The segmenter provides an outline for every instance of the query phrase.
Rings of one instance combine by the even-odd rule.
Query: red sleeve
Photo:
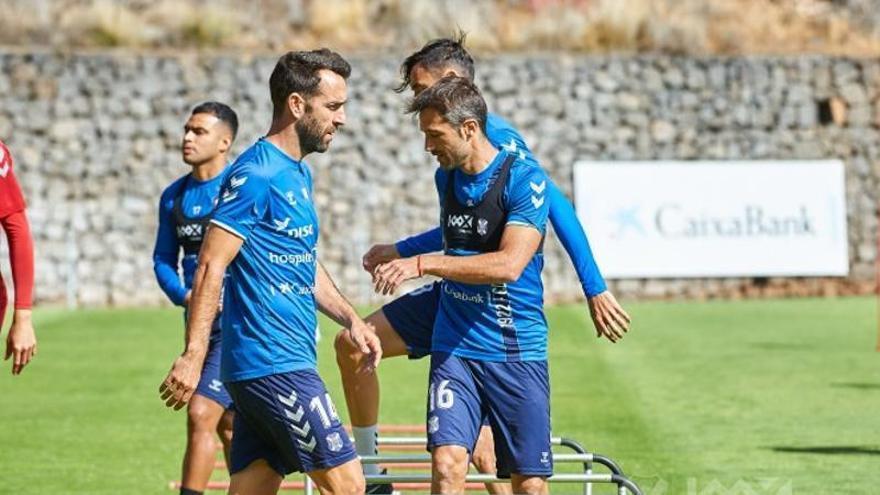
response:
[[[14,173],[13,168],[14,162],[11,154],[4,144],[0,141],[0,217],[4,217],[10,214],[24,210],[25,206],[25,202],[21,190]]]
[[[34,280],[34,256],[33,243],[28,222],[23,210],[1,218],[0,222],[7,235],[10,253],[10,262],[12,270],[15,300],[14,309],[30,309],[32,305],[32,299]]]

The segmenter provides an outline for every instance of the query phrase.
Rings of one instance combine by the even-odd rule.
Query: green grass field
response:
[[[612,456],[649,494],[729,494],[758,495],[878,493],[880,449],[880,356],[874,350],[876,336],[875,303],[870,297],[857,299],[698,303],[628,303],[635,327],[621,344],[596,341],[583,306],[550,308],[553,421],[555,432],[581,439],[590,450]],[[167,410],[158,398],[157,387],[183,343],[180,312],[171,310],[38,311],[39,356],[20,378],[9,376],[7,362],[0,380],[0,494],[169,494],[168,480],[178,479],[184,441],[184,413]],[[393,359],[380,368],[385,393],[381,416],[384,422],[419,423],[423,421],[427,360]],[[343,415],[344,407],[329,336],[336,330],[325,322],[320,360],[322,373]],[[574,493],[577,488],[560,486],[553,493]],[[606,487],[595,493],[614,493]]]

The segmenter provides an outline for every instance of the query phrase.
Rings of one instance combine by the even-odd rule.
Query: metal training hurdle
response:
[[[426,491],[430,489],[431,474],[423,471],[431,469],[430,455],[425,452],[426,439],[424,425],[380,425],[379,430],[391,433],[419,434],[416,436],[378,437],[377,444],[382,453],[374,456],[361,456],[361,462],[365,464],[377,464],[386,469],[398,469],[411,472],[365,476],[368,484],[392,484],[396,491]],[[585,495],[592,495],[593,483],[616,484],[618,495],[642,495],[638,485],[625,476],[618,464],[608,457],[598,454],[588,453],[578,441],[563,437],[551,437],[551,445],[569,449],[575,453],[552,453],[554,463],[574,463],[583,465],[583,473],[558,473],[547,479],[549,483],[583,484]],[[486,483],[510,481],[488,474],[468,473],[465,490],[483,490]],[[281,490],[299,490],[309,495],[316,492],[310,479],[304,475],[302,480],[282,481]],[[226,490],[230,484],[226,481],[210,481],[206,490]],[[595,473],[593,467],[598,464],[608,469],[609,473]],[[180,489],[180,481],[169,482],[170,489]],[[225,463],[218,460],[214,469],[226,469]],[[397,453],[387,455],[388,451]]]

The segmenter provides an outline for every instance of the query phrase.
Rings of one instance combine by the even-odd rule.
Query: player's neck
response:
[[[461,171],[469,175],[475,175],[486,169],[494,160],[498,153],[498,151],[486,138],[482,136],[476,139],[478,140],[474,143],[472,151],[465,161],[460,167]]]
[[[220,154],[206,162],[192,166],[192,177],[197,180],[202,182],[210,180],[216,177],[222,172],[226,165],[226,154]]]
[[[303,156],[302,150],[298,135],[293,124],[285,125],[273,121],[272,125],[265,139],[280,149],[289,156],[297,161],[302,160]]]

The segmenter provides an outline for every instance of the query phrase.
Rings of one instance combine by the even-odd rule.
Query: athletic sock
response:
[[[204,492],[200,491],[193,490],[186,488],[181,487],[180,491],[180,495],[203,495]]]
[[[354,438],[356,451],[358,455],[364,456],[368,455],[372,456],[378,454],[377,445],[378,430],[377,425],[363,427],[352,427],[352,431]],[[362,464],[364,473],[369,475],[374,474],[380,474],[379,464]]]

